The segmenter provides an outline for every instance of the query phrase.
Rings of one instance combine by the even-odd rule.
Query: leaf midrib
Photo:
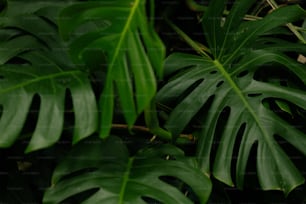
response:
[[[129,29],[134,16],[140,2],[140,0],[135,0],[135,2],[132,2],[132,8],[129,16],[128,17],[127,21],[123,29],[118,42],[115,48],[115,51],[113,55],[112,56],[109,66],[109,72],[112,72],[112,70],[114,66],[115,62],[117,59],[121,48],[125,38],[126,38],[127,33]]]
[[[268,139],[269,137],[269,135],[262,126],[259,119],[256,114],[255,112],[246,99],[240,90],[240,89],[237,85],[232,79],[230,75],[228,74],[223,66],[218,60],[214,60],[213,62],[214,64],[218,69],[222,75],[227,81],[230,85],[234,91],[238,96],[248,111],[254,119],[261,132],[263,133],[264,138],[266,138],[267,145],[268,144],[271,148],[270,140]]]
[[[49,80],[53,78],[69,75],[74,75],[79,73],[82,71],[76,70],[75,71],[63,72],[49,75],[38,77],[34,79],[26,81],[27,82],[20,83],[14,86],[12,86],[8,88],[0,90],[0,94],[4,94],[10,91],[24,87],[32,84],[37,83],[40,81],[47,80]]]
[[[119,200],[118,204],[124,204],[124,197],[126,189],[126,188],[129,178],[133,163],[134,159],[135,158],[129,158],[127,166],[125,173],[124,171],[123,179],[119,195]]]

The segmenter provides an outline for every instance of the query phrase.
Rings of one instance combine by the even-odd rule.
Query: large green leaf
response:
[[[59,138],[62,132],[64,123],[65,99],[65,93],[69,90],[72,100],[75,118],[74,135],[73,141],[76,142],[85,137],[93,133],[97,127],[97,104],[88,77],[88,73],[76,68],[72,63],[67,54],[65,46],[61,41],[58,35],[56,24],[51,22],[59,7],[55,5],[42,8],[47,14],[43,19],[39,13],[33,13],[17,15],[10,14],[9,16],[5,15],[2,18],[0,30],[0,104],[1,110],[0,129],[1,133],[0,138],[0,147],[9,147],[16,141],[24,127],[34,96],[38,96],[40,103],[38,108],[38,117],[37,121],[31,121],[35,128],[32,138],[28,146],[26,151],[31,151],[49,146],[55,143]],[[10,9],[10,1],[8,6],[8,12]]]
[[[85,2],[73,5],[63,10],[60,16],[60,31],[65,39],[73,38],[70,44],[71,54],[76,63],[91,63],[91,66],[102,69],[106,63],[106,77],[100,101],[101,114],[100,137],[107,137],[109,133],[113,116],[115,95],[118,94],[122,110],[129,127],[133,125],[137,117],[149,104],[156,92],[156,75],[161,78],[162,72],[162,64],[164,56],[164,46],[155,32],[153,27],[147,20],[145,4],[145,0],[138,0],[134,1],[128,0],[108,0],[104,1]]]
[[[208,199],[211,189],[211,184],[209,178],[204,175],[198,168],[194,158],[185,157],[183,152],[179,149],[173,146],[167,145],[140,150],[139,153],[132,157],[128,157],[129,154],[123,141],[115,136],[112,136],[102,142],[100,139],[86,140],[74,147],[64,160],[55,169],[52,180],[52,185],[45,193],[43,202],[47,204],[50,203],[60,203],[67,199],[89,190],[96,189],[82,201],[78,200],[78,203],[107,203],[111,204],[136,203],[147,203],[142,198],[150,198],[165,203],[191,204],[192,202],[180,191],[179,186],[165,182],[161,177],[171,177],[173,180],[178,179],[189,186],[198,197],[200,203],[205,203]],[[166,159],[168,155],[171,159]]]
[[[230,13],[223,23],[222,9],[217,6],[226,2],[220,1],[212,1],[203,18],[203,27],[206,39],[212,54],[211,58],[207,56],[198,56],[180,53],[175,53],[169,56],[165,63],[165,74],[172,77],[158,93],[157,100],[162,103],[175,106],[166,122],[166,128],[176,135],[182,132],[200,110],[205,113],[200,132],[197,153],[202,170],[207,173],[212,172],[215,177],[229,185],[233,185],[231,169],[236,169],[236,185],[242,188],[247,164],[252,146],[257,150],[257,173],[261,187],[265,189],[277,189],[282,190],[287,194],[294,188],[304,182],[304,178],[285,151],[277,142],[276,137],[280,137],[305,155],[306,135],[293,125],[281,118],[266,104],[265,100],[281,100],[288,104],[293,104],[302,109],[306,110],[306,94],[305,90],[306,76],[305,66],[288,57],[285,52],[293,52],[306,53],[306,47],[300,44],[281,41],[272,37],[263,36],[268,31],[289,22],[305,16],[305,12],[298,6],[290,6],[278,9],[261,20],[250,22],[243,22],[242,17],[253,3],[246,0],[236,1]],[[259,68],[265,65],[266,74],[269,69],[274,70],[278,67],[280,71],[286,70],[287,74],[295,75],[294,80],[301,84],[292,87],[281,85],[279,77],[278,82],[260,81],[255,75]],[[235,143],[239,145],[237,160],[235,168],[233,160]],[[218,144],[216,155],[211,155],[213,143]],[[211,157],[215,157],[211,168]],[[205,111],[201,110],[202,106],[209,109]],[[200,52],[200,47],[194,47]]]

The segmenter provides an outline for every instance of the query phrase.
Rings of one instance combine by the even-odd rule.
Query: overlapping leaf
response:
[[[1,19],[0,37],[1,37],[0,48],[0,104],[1,108],[0,129],[1,133],[0,138],[0,147],[9,147],[15,142],[24,127],[32,101],[35,95],[39,97],[40,103],[38,110],[38,120],[30,122],[35,125],[34,133],[26,151],[31,151],[49,146],[55,143],[59,138],[63,129],[65,105],[65,96],[67,89],[71,93],[75,118],[74,137],[74,142],[86,137],[95,131],[97,126],[97,107],[95,98],[86,72],[75,68],[67,55],[65,46],[61,41],[57,33],[57,28],[53,21],[60,7],[55,2],[53,6],[44,7],[40,4],[40,8],[35,9],[33,13],[23,13],[19,15],[9,12],[12,4],[8,2],[8,9]],[[46,15],[42,17],[42,9]]]
[[[277,142],[275,137],[278,136],[285,140],[305,155],[306,135],[297,128],[278,116],[265,103],[265,99],[276,99],[291,103],[305,110],[306,106],[306,92],[302,86],[288,87],[277,84],[255,80],[255,72],[263,65],[270,63],[266,69],[272,68],[271,63],[295,75],[305,86],[306,78],[306,67],[283,53],[288,51],[306,53],[306,47],[297,43],[285,43],[274,38],[260,37],[270,30],[305,16],[305,12],[299,6],[290,6],[274,11],[261,20],[250,22],[243,22],[242,18],[251,6],[253,1],[244,0],[236,1],[224,23],[223,10],[219,5],[226,5],[224,0],[212,1],[202,20],[205,36],[212,53],[212,58],[205,56],[196,56],[188,54],[176,53],[169,56],[165,64],[166,75],[172,76],[168,83],[159,91],[157,98],[161,103],[170,104],[176,104],[165,126],[175,135],[181,133],[191,120],[205,104],[209,106],[202,124],[198,147],[198,155],[200,164],[204,172],[208,173],[212,172],[215,177],[229,185],[233,185],[231,170],[236,169],[236,183],[239,188],[243,186],[245,172],[251,149],[255,146],[257,154],[256,165],[259,182],[263,189],[277,189],[282,190],[287,194],[294,188],[304,182],[304,178],[285,152]],[[212,144],[217,142],[219,144],[212,167],[210,163],[212,155]],[[234,144],[239,144],[239,149],[236,166],[233,168]],[[220,140],[214,137],[221,134]],[[221,112],[227,112],[227,116]],[[197,51],[201,52],[199,47]]]
[[[205,203],[208,199],[211,189],[211,184],[209,178],[204,175],[198,168],[194,159],[185,157],[182,151],[175,147],[168,145],[141,150],[136,156],[130,157],[128,152],[122,140],[113,136],[104,141],[88,139],[77,145],[57,167],[53,175],[52,186],[46,191],[43,202],[47,204],[56,203],[60,203],[82,192],[90,190],[96,190],[89,194],[81,203],[116,203],[120,204],[127,203],[146,203],[144,198],[150,198],[165,203],[191,204],[192,202],[180,191],[179,186],[172,185],[162,180],[162,177],[170,177],[174,179],[178,179],[189,186],[198,197],[200,203]],[[170,156],[170,160],[165,159],[167,155]]]
[[[156,91],[156,82],[155,75],[160,77],[162,73],[162,64],[164,53],[164,47],[151,25],[147,20],[147,16],[145,10],[145,0],[125,1],[108,0],[104,1],[87,2],[73,5],[62,12],[60,18],[60,24],[61,32],[64,38],[73,38],[70,48],[72,56],[77,63],[83,63],[90,62],[92,66],[102,69],[106,67],[106,77],[100,102],[101,112],[100,137],[107,137],[111,126],[114,107],[114,103],[115,95],[118,94],[122,110],[126,120],[129,126],[133,125],[137,117],[149,104]]]

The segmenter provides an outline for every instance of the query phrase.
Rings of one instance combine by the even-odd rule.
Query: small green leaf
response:
[[[292,114],[292,112],[290,106],[285,102],[280,100],[276,100],[275,102],[281,110],[290,114],[291,116]]]

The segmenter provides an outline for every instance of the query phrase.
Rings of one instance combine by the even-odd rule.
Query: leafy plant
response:
[[[305,35],[305,10],[296,3],[287,2],[280,7],[275,0],[258,1],[236,0],[197,1],[93,0],[63,0],[42,1],[2,0],[0,4],[0,132],[0,202],[7,203],[171,203],[261,202],[269,203],[286,199],[296,204],[306,199],[303,191],[305,150],[306,70],[300,57],[306,56]],[[252,195],[246,200],[239,197],[250,194],[250,187]],[[255,171],[255,176],[248,176],[250,169]],[[270,191],[265,190],[280,190],[284,192]]]
[[[226,0],[211,1],[201,20],[208,47],[206,52],[197,43],[193,41],[176,26],[170,23],[173,28],[198,52],[200,56],[181,53],[175,53],[169,56],[165,63],[165,76],[171,76],[169,80],[157,94],[158,102],[175,106],[166,122],[165,127],[175,135],[179,135],[204,106],[205,108],[197,147],[197,155],[202,170],[208,174],[212,173],[219,180],[229,185],[234,185],[232,179],[234,144],[239,145],[238,155],[235,168],[236,185],[242,189],[247,163],[252,147],[256,148],[257,153],[256,162],[258,179],[262,188],[266,190],[278,189],[283,191],[287,194],[293,189],[304,182],[304,178],[278,143],[276,137],[281,137],[305,155],[306,135],[299,129],[277,115],[267,103],[268,100],[281,100],[286,104],[294,104],[304,110],[306,109],[305,84],[306,75],[305,66],[290,58],[286,53],[294,51],[305,54],[306,46],[301,44],[281,41],[266,33],[272,30],[275,36],[278,32],[277,28],[287,23],[305,17],[305,11],[296,5],[277,9],[260,20],[246,22],[242,19],[255,1],[236,1],[227,16],[223,17]],[[265,72],[269,69],[275,71],[286,70],[286,73],[294,75],[300,86],[294,86],[268,81],[262,81],[255,76],[257,72],[263,65],[273,63],[279,68],[273,70],[274,66],[265,67]],[[216,139],[219,145],[211,168],[212,144]]]

